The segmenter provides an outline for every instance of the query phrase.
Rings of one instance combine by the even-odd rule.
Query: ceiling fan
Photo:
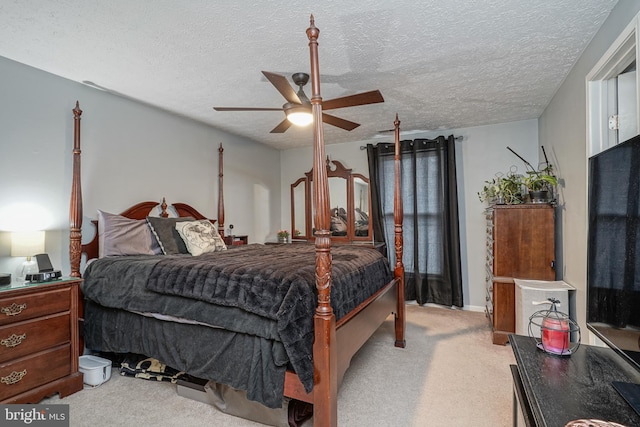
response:
[[[313,119],[311,113],[311,102],[302,89],[309,79],[309,75],[303,72],[292,74],[292,80],[299,88],[297,93],[284,76],[266,71],[261,71],[282,95],[287,102],[280,108],[225,107],[212,107],[217,111],[284,111],[286,118],[269,132],[274,133],[283,133],[293,124],[303,125],[310,124]],[[366,92],[323,101],[322,106],[323,113],[322,122],[350,131],[361,125],[323,112],[328,110],[384,102],[382,95],[379,90]],[[299,124],[296,120],[300,120]]]

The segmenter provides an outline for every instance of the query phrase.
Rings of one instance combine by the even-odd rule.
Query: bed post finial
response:
[[[221,237],[224,238],[224,224],[225,220],[224,215],[224,206],[223,183],[223,153],[224,151],[222,143],[220,143],[218,151],[219,151],[219,173],[218,196],[218,210],[217,215],[218,231]]]
[[[394,214],[395,252],[395,258],[394,277],[399,280],[397,291],[397,311],[395,319],[395,333],[396,337],[395,346],[404,348],[406,344],[404,332],[405,331],[404,300],[404,289],[405,284],[404,277],[403,252],[403,228],[402,224],[403,218],[403,209],[401,193],[401,170],[400,129],[400,122],[397,112],[394,123],[395,142],[394,163],[395,172],[394,193]]]
[[[164,218],[168,218],[169,214],[168,215],[167,209],[168,205],[167,205],[165,197],[163,197],[160,205],[161,209],[160,217]]]
[[[73,165],[72,184],[70,206],[70,243],[69,247],[70,263],[70,277],[81,277],[80,271],[80,267],[82,252],[82,243],[81,245],[82,235],[81,231],[83,216],[81,181],[81,160],[80,137],[80,123],[82,111],[79,107],[79,101],[76,101],[75,108],[72,110],[74,115],[74,132]]]

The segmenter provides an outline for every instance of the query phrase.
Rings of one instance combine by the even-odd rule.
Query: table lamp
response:
[[[16,274],[17,280],[24,281],[27,274],[38,273],[39,270],[36,262],[32,257],[45,251],[45,231],[22,231],[20,232],[13,232],[11,238],[11,256],[18,257],[26,257],[26,260],[18,268]]]

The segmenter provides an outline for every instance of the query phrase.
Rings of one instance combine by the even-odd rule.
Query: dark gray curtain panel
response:
[[[446,138],[441,136],[433,140],[421,139],[401,141],[402,197],[404,210],[403,229],[406,300],[415,300],[420,304],[430,303],[462,307],[463,303],[457,189],[455,159],[455,139],[452,135]],[[367,144],[372,204],[372,218],[375,241],[385,241],[391,266],[395,264],[393,203],[394,191],[394,145],[390,143]]]

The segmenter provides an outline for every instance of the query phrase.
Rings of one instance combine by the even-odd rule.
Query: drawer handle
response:
[[[26,303],[20,304],[16,304],[15,302],[10,305],[10,306],[6,307],[2,307],[0,310],[2,313],[8,316],[14,316],[19,314],[28,307]]]
[[[27,374],[27,370],[25,368],[24,370],[20,372],[14,371],[9,375],[5,377],[0,378],[0,383],[4,383],[5,384],[10,385],[14,384],[18,382]]]
[[[26,338],[26,333],[20,335],[13,334],[10,336],[4,339],[0,340],[0,344],[6,346],[4,347],[10,348],[15,347],[21,344]]]

